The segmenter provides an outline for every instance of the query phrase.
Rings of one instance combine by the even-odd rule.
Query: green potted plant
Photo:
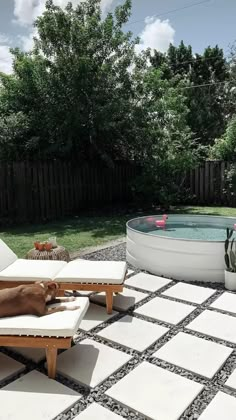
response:
[[[236,290],[236,253],[235,238],[233,238],[230,243],[230,240],[235,230],[227,228],[227,237],[225,241],[225,262],[226,266],[225,273],[225,288],[229,290],[234,291]]]

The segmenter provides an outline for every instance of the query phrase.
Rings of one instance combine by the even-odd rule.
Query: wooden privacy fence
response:
[[[13,222],[26,221],[32,222],[37,221],[48,220],[65,216],[74,215],[79,211],[91,208],[95,208],[100,209],[104,206],[113,204],[113,205],[125,203],[130,200],[131,192],[130,182],[134,179],[138,173],[138,168],[130,164],[117,164],[114,169],[107,169],[102,167],[88,166],[79,167],[69,162],[56,161],[34,162],[0,163],[0,222],[9,221]]]
[[[231,164],[221,161],[207,161],[199,167],[198,167],[190,171],[190,175],[187,181],[187,186],[190,192],[190,202],[197,204],[218,205],[235,206],[235,198],[231,195],[230,191],[226,182],[226,172],[229,168]]]

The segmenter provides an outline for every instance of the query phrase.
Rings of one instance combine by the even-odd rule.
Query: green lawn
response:
[[[36,240],[45,241],[51,236],[56,236],[58,243],[64,246],[70,251],[77,251],[86,247],[99,245],[111,240],[116,239],[125,235],[125,222],[136,215],[119,215],[117,216],[106,216],[77,217],[60,221],[53,222],[45,224],[29,225],[21,225],[16,227],[0,228],[0,238],[4,240],[19,257],[24,257],[29,249],[33,247],[33,242]],[[236,216],[236,208],[210,207],[198,207],[183,206],[172,208],[171,213],[202,214],[230,216]]]

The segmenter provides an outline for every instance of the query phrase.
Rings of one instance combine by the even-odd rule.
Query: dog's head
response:
[[[39,283],[41,287],[43,287],[45,291],[46,302],[47,302],[56,298],[59,288],[59,287],[58,283],[51,281],[47,282],[41,282]]]

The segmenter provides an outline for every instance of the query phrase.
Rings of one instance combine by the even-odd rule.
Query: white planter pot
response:
[[[234,272],[230,272],[225,270],[225,288],[232,291],[236,291],[236,273]]]

